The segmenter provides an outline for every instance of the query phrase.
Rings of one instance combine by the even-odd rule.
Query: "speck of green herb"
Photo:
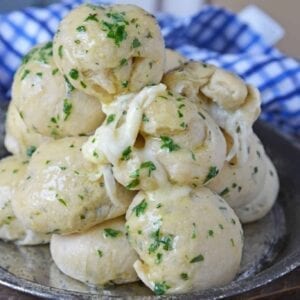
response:
[[[26,69],[25,69],[22,76],[21,75],[21,80],[24,80],[26,77],[30,72],[30,70]]]
[[[158,209],[162,207],[162,204],[160,203],[155,207]]]
[[[200,262],[204,261],[204,256],[201,254],[200,254],[189,261],[191,262],[189,263],[193,263]]]
[[[128,60],[126,58],[122,58],[120,61],[119,66],[121,67],[127,65],[128,65]]]
[[[66,207],[67,207],[67,205],[66,201],[62,198],[58,198],[58,200],[60,203]]]
[[[233,239],[231,238],[230,240],[232,247],[235,247],[235,244]]]
[[[83,25],[79,26],[75,29],[79,32],[86,32],[86,27]]]
[[[99,156],[99,155],[96,151],[95,149],[93,152],[93,157],[98,158]]]
[[[186,280],[190,279],[189,278],[187,273],[181,273],[180,276],[181,279],[186,281]]]
[[[238,192],[241,192],[242,188],[240,185],[238,188]]]
[[[42,72],[38,72],[35,74],[39,77],[42,77],[43,75],[43,73]]]
[[[80,81],[80,85],[85,89],[87,86],[83,81]]]
[[[63,171],[67,169],[67,167],[63,166],[59,167],[60,169],[61,170]]]
[[[135,213],[136,217],[138,217],[145,213],[145,209],[146,210],[148,205],[146,201],[146,199],[143,199],[140,203],[133,208],[133,212]]]
[[[140,236],[142,234],[142,230],[139,230],[137,231]]]
[[[241,129],[239,125],[236,129],[236,132],[239,133],[240,133]]]
[[[57,67],[56,69],[54,69],[52,70],[52,74],[53,76],[57,74],[59,70]]]
[[[101,258],[103,256],[103,252],[102,251],[98,249],[97,252],[98,256]]]
[[[149,118],[144,114],[142,116],[142,121],[145,122],[149,122]]]
[[[135,188],[136,187],[140,184],[140,182],[139,178],[136,178],[132,180],[126,185],[126,188],[130,190],[131,189]]]
[[[119,47],[121,42],[127,38],[126,25],[129,25],[128,21],[124,18],[125,13],[110,12],[105,15],[113,22],[101,21],[102,29],[103,31],[107,32],[107,37],[114,40],[115,44]]]
[[[84,198],[84,196],[80,194],[78,194],[78,196],[82,201]]]
[[[66,121],[69,117],[72,111],[73,106],[71,102],[67,99],[64,99],[63,108],[64,117],[64,121]]]
[[[197,238],[196,237],[196,224],[195,223],[191,224],[193,225],[192,238],[193,239]]]
[[[236,188],[237,186],[237,184],[236,183],[232,183],[232,188]]]
[[[127,88],[129,83],[128,81],[122,81],[121,84],[123,88]]]
[[[223,230],[224,228],[225,227],[221,224],[217,225],[219,226],[219,228]]]
[[[69,75],[73,80],[77,80],[79,78],[79,74],[78,70],[74,69],[72,69],[69,71]]]
[[[208,235],[209,237],[213,237],[214,235],[214,231],[210,229],[209,231],[208,229]]]
[[[229,189],[227,186],[226,188],[222,190],[222,191],[218,194],[222,197],[229,193]]]
[[[156,169],[156,168],[155,164],[151,161],[145,161],[147,162],[143,162],[140,167],[142,169],[148,169],[148,177],[150,177],[153,170],[154,172]]]
[[[14,169],[12,173],[14,174],[18,173],[19,170],[18,169]]]
[[[80,214],[80,219],[83,220],[87,217],[86,216],[82,214],[81,216]]]
[[[206,119],[205,115],[204,115],[200,112],[197,113],[201,116],[201,118],[205,120]]]
[[[115,114],[112,114],[108,115],[106,123],[107,125],[111,123],[115,120],[116,115]]]
[[[88,18],[87,16],[86,19],[83,21],[90,21],[99,22],[98,18],[97,17],[97,13],[93,14],[89,14]]]
[[[157,253],[156,255],[155,264],[160,264],[162,260],[163,254],[161,253]]]
[[[60,45],[58,49],[58,54],[61,59],[63,56],[63,45]]]
[[[141,42],[136,38],[134,38],[134,40],[132,42],[132,48],[137,48],[141,46]]]
[[[46,160],[45,164],[48,165],[51,161],[52,160]]]
[[[231,223],[235,225],[236,223],[236,222],[232,217],[231,219]]]
[[[207,175],[203,183],[205,184],[206,183],[210,180],[218,175],[219,171],[216,166],[211,166]]]
[[[256,165],[253,170],[253,174],[256,174],[258,171],[258,167]]]
[[[176,151],[180,149],[180,146],[178,144],[174,143],[173,139],[167,136],[160,136],[160,137],[162,144],[160,148],[163,149],[165,149],[169,151],[170,152]]]
[[[170,286],[164,281],[162,282],[155,282],[154,285],[154,293],[157,295],[164,295],[169,288],[170,290]]]
[[[122,153],[121,159],[122,161],[126,161],[130,159],[132,150],[131,151],[131,146],[128,146]]]
[[[151,39],[149,38],[153,38],[153,36],[151,32],[149,31],[147,35],[146,34],[146,38]]]
[[[110,228],[104,228],[104,233],[105,237],[108,237],[115,238],[123,234],[122,233],[121,231]]]
[[[32,145],[33,146],[29,146],[26,150],[26,155],[29,157],[31,157],[36,150],[37,149],[36,146]]]
[[[64,78],[66,82],[69,92],[71,92],[75,89],[73,85],[72,85],[67,77],[68,76],[64,76]]]

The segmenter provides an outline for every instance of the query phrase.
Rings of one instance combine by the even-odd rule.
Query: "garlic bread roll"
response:
[[[265,156],[264,161],[265,159],[265,166],[266,174],[265,178],[263,182],[263,186],[260,192],[254,200],[246,205],[236,208],[235,211],[237,215],[242,223],[246,223],[253,222],[262,218],[271,210],[276,200],[279,190],[279,179],[275,168],[269,157]]]
[[[52,257],[56,265],[62,272],[71,277],[88,284],[102,285],[114,283],[119,284],[133,282],[139,280],[133,267],[133,263],[137,260],[137,254],[130,246],[125,235],[125,222],[123,218],[118,218],[110,220],[96,226],[84,232],[65,236],[53,235],[51,240],[50,249]]]
[[[105,220],[124,214],[132,198],[131,193],[127,191],[114,181],[110,165],[104,165],[96,167],[85,161],[82,156],[81,149],[82,144],[86,141],[86,137],[75,137],[57,140],[43,144],[38,148],[31,158],[26,175],[26,179],[22,181],[17,190],[14,198],[12,202],[14,211],[26,227],[41,233],[55,233],[66,234],[83,231]]]
[[[215,177],[223,166],[226,155],[226,145],[224,137],[219,128],[212,119],[202,108],[185,97],[168,92],[165,86],[161,84],[156,86],[144,88],[141,92],[118,97],[112,105],[102,106],[108,117],[102,126],[98,128],[94,136],[90,137],[83,147],[83,153],[86,159],[96,164],[100,164],[107,161],[112,164],[115,178],[124,186],[131,190],[151,190],[165,186],[168,182],[193,186],[206,184]]]
[[[67,77],[73,86],[82,91],[95,96],[102,102],[111,102],[116,95],[141,90],[144,86],[159,83],[163,75],[165,54],[164,43],[159,27],[154,17],[142,9],[132,5],[99,6],[81,5],[69,13],[61,22],[54,39],[54,59],[59,68]]]
[[[260,113],[260,95],[258,90],[252,86],[246,84],[237,76],[231,73],[208,64],[197,62],[189,62],[176,69],[171,71],[164,75],[163,81],[172,92],[176,92],[193,99],[201,104],[209,113],[218,125],[223,129],[232,137],[233,141],[232,146],[227,155],[227,162],[236,156],[238,163],[241,164],[245,163],[248,157],[247,151],[249,143],[249,137],[252,133],[252,125],[258,117]]]
[[[4,142],[6,149],[13,154],[18,155],[26,156],[30,157],[36,148],[44,142],[49,141],[53,139],[52,137],[44,136],[31,130],[29,130],[22,117],[18,111],[13,101],[11,101],[9,105],[8,110],[6,116],[6,121],[5,128],[6,132]]]
[[[266,168],[266,156],[263,145],[254,133],[251,134],[248,149],[248,160],[242,165],[237,164],[234,160],[229,162],[225,162],[224,166],[217,177],[208,185],[209,188],[217,193],[224,198],[229,205],[234,209],[248,204],[254,200],[261,192],[264,186],[268,170]]]
[[[88,135],[94,132],[97,127],[102,123],[104,116],[101,110],[101,105],[96,98],[89,96],[78,90],[76,90],[60,72],[54,62],[52,55],[52,42],[47,43],[33,48],[25,58],[23,63],[18,70],[15,76],[12,91],[12,100],[19,114],[29,130],[27,131],[54,138],[60,138],[69,136]]]
[[[10,156],[0,160],[0,239],[8,241],[14,241],[23,245],[30,245],[46,243],[50,241],[50,235],[39,234],[25,228],[22,224],[16,217],[12,209],[11,201],[15,196],[15,192],[18,185],[25,176],[28,162],[25,158],[14,156]]]
[[[139,255],[139,260],[135,262],[134,267],[140,279],[158,295],[189,292],[223,285],[231,281],[238,272],[241,259],[243,242],[242,235],[242,228],[237,217],[225,201],[205,187],[194,189],[183,187],[170,186],[153,192],[139,192],[134,199],[127,212],[126,219],[126,225],[129,236],[129,242]]]
[[[164,73],[168,73],[167,72],[176,68],[187,61],[187,59],[181,55],[181,54],[176,51],[166,48],[165,50],[166,56],[166,60],[165,64]]]

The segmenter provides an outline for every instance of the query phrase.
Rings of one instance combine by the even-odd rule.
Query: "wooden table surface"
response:
[[[284,299],[292,300],[296,300],[300,299],[300,266],[299,268],[267,285],[249,292],[229,299],[236,300],[243,300],[245,299],[250,300],[265,299],[276,300],[286,300]],[[0,285],[0,300],[31,300],[38,299],[40,298],[31,296],[21,293]]]

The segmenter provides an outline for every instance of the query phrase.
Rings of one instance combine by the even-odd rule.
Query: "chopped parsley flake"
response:
[[[229,190],[227,186],[226,188],[219,193],[219,194],[221,197],[224,196],[229,193]]]
[[[204,256],[201,254],[200,254],[189,261],[191,262],[189,263],[193,263],[200,262],[204,261]]]
[[[22,76],[21,75],[21,80],[24,80],[26,77],[30,72],[30,70],[26,69],[25,69]]]
[[[174,143],[173,139],[167,136],[160,136],[160,138],[162,142],[162,144],[160,148],[162,149],[166,149],[170,152],[176,151],[180,149],[180,146],[178,144]]]
[[[122,161],[126,161],[130,159],[132,150],[131,151],[131,146],[128,146],[122,153],[121,159]]]
[[[107,123],[107,125],[111,123],[115,120],[115,116],[117,115],[113,114],[110,114],[107,118],[106,125]]]
[[[142,121],[145,122],[149,122],[149,118],[144,114],[142,116]]]
[[[86,32],[86,27],[82,25],[83,26],[79,26],[75,29],[79,32]]]
[[[107,32],[107,37],[114,40],[115,44],[119,47],[121,42],[127,38],[127,33],[125,29],[128,24],[128,22],[124,17],[125,13],[120,13],[114,12],[116,13],[110,12],[112,13],[107,13],[106,15],[112,22],[103,21],[101,22],[103,31]]]
[[[83,21],[90,21],[99,22],[98,18],[97,17],[97,13],[93,14],[89,14],[89,16]]]
[[[128,65],[128,60],[125,58],[123,58],[120,60],[120,64],[119,62],[120,67],[127,65]]]
[[[233,239],[231,238],[230,240],[232,247],[235,247],[235,244]]]
[[[152,176],[151,175],[151,172],[156,170],[156,167],[152,161],[145,161],[147,162],[143,162],[140,167],[142,169],[148,169],[148,177]]]
[[[225,227],[221,224],[217,225],[219,226],[219,228],[223,230],[224,228]]]
[[[157,253],[156,255],[155,264],[160,264],[161,263],[163,254],[161,253]]]
[[[211,166],[207,175],[203,183],[205,184],[206,183],[210,180],[218,175],[219,171],[216,166]]]
[[[58,200],[60,203],[66,207],[67,207],[67,205],[66,201],[62,198],[58,198]]]
[[[188,280],[189,278],[187,273],[181,273],[180,276],[181,279],[184,280]]]
[[[104,232],[105,237],[108,237],[115,238],[123,234],[122,233],[121,231],[110,228],[106,228],[105,227]]]
[[[123,88],[127,88],[129,83],[128,81],[122,81],[121,84]]]
[[[130,190],[131,189],[135,188],[136,187],[140,184],[140,182],[139,178],[135,178],[126,185],[126,188]]]
[[[161,282],[162,283],[158,282],[155,282],[154,287],[154,293],[157,295],[164,295],[166,292],[170,287],[171,286],[167,285],[165,281]]]
[[[26,153],[28,157],[31,157],[36,150],[37,149],[36,146],[32,145],[33,146],[29,146],[26,150]]]
[[[236,223],[236,222],[232,217],[231,222],[231,223],[235,225]]]
[[[196,237],[196,224],[194,223],[192,224],[193,226],[192,239],[195,239]]]
[[[151,243],[148,249],[149,254],[154,253],[162,244],[162,246],[165,251],[169,251],[173,249],[173,247],[174,235],[170,234],[161,234],[160,229],[158,229],[158,230],[152,233],[151,236],[154,240],[153,243]]]
[[[54,69],[52,70],[52,74],[53,76],[57,74],[59,70],[57,67],[56,69]]]
[[[58,54],[61,59],[63,56],[63,47],[61,44],[58,49]]]
[[[197,113],[201,116],[201,119],[202,117],[205,121],[206,117],[200,112]]]
[[[97,253],[100,258],[103,256],[103,252],[101,250],[97,250]]]
[[[71,69],[69,73],[69,75],[73,80],[77,80],[79,76],[79,74],[78,70],[74,69]]]
[[[253,174],[256,174],[258,171],[258,167],[256,165],[253,170]]]
[[[141,46],[141,42],[136,38],[134,38],[134,40],[132,42],[132,48],[137,48]]]
[[[64,121],[66,121],[69,117],[72,111],[72,107],[73,107],[72,103],[67,99],[64,99],[63,108],[64,117]]]
[[[80,81],[80,85],[85,89],[87,86],[83,81]]]
[[[135,212],[136,217],[138,217],[145,213],[145,209],[146,210],[148,205],[145,199],[143,199],[140,203],[133,208],[133,212]]]
[[[208,229],[208,235],[209,237],[213,237],[214,235],[214,231],[210,229],[209,231]]]

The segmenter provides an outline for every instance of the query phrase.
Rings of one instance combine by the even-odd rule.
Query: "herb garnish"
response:
[[[140,203],[133,208],[133,212],[135,212],[136,217],[138,217],[146,212],[144,211],[146,210],[148,205],[145,199],[143,199]]]
[[[207,175],[203,183],[205,184],[206,183],[210,180],[218,175],[219,171],[216,166],[211,166]]]
[[[110,228],[106,228],[105,227],[104,232],[105,237],[108,237],[115,238],[123,234],[122,233],[121,231]]]
[[[167,136],[160,136],[160,138],[162,142],[162,144],[160,148],[162,149],[166,149],[170,152],[176,151],[180,149],[180,146],[178,144],[174,143],[173,139]]]

